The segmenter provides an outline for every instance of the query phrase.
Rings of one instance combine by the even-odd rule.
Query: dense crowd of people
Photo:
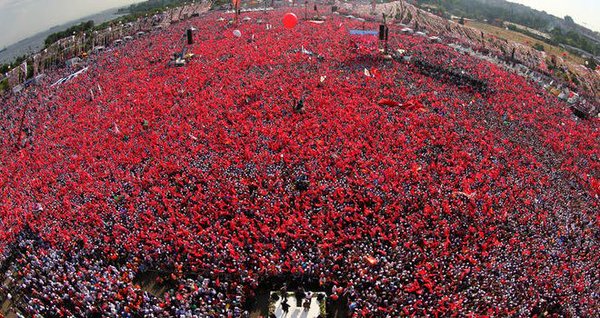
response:
[[[332,299],[346,299],[351,317],[448,316],[519,316],[548,315],[590,317],[599,309],[598,211],[600,207],[600,135],[598,119],[578,120],[566,105],[534,83],[498,67],[422,37],[399,34],[400,26],[390,27],[395,46],[431,65],[468,76],[487,85],[483,92],[438,72],[424,74],[416,65],[382,58],[376,49],[354,51],[348,29],[377,28],[377,24],[328,14],[323,24],[301,22],[295,29],[284,29],[280,21],[286,10],[245,13],[238,27],[228,21],[233,17],[217,11],[171,26],[91,58],[88,71],[61,85],[49,86],[64,74],[49,74],[45,81],[14,96],[3,97],[0,113],[0,260],[7,282],[0,291],[14,301],[22,315],[37,317],[248,317],[245,305],[264,278],[280,275],[316,278]],[[166,67],[171,56],[184,45],[181,35],[193,24],[195,42],[188,50],[196,55],[185,67]],[[169,287],[165,293],[149,293],[138,278],[148,272],[161,272],[155,283]]]
[[[431,35],[444,38],[456,44],[464,45],[491,58],[504,60],[512,63],[516,62],[534,71],[543,73],[553,77],[553,82],[558,86],[564,86],[577,90],[581,93],[587,95],[596,103],[600,103],[600,98],[597,93],[600,82],[600,76],[597,71],[591,70],[582,65],[573,62],[563,56],[548,55],[544,52],[540,52],[527,43],[520,43],[500,38],[491,33],[484,32],[476,28],[449,21],[445,18],[424,10],[421,10],[411,3],[403,0],[397,0],[376,5],[374,11],[371,4],[366,1],[337,2],[340,11],[369,19],[374,16],[379,17],[383,14],[394,18],[394,23],[403,23],[407,26],[413,27],[420,32],[427,32]],[[568,73],[573,77],[568,82],[556,75],[561,72]],[[557,74],[552,68],[560,70]]]

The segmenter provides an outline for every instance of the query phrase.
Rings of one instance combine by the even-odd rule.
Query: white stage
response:
[[[284,316],[284,313],[281,307],[282,298],[278,300],[275,305],[275,316],[278,318],[315,318],[319,316],[320,312],[320,308],[319,303],[317,300],[317,294],[325,294],[321,292],[314,292],[311,301],[310,311],[304,311],[304,307],[296,307],[296,299],[292,293],[288,293],[288,303],[290,307],[287,315]],[[275,293],[280,294],[277,292],[271,292],[271,294]]]

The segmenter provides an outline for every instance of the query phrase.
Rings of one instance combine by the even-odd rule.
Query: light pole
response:
[[[82,50],[83,52],[87,52],[86,49],[86,32],[83,32],[82,43]]]
[[[76,33],[74,30],[73,32],[70,45],[69,46],[71,52],[69,52],[69,58],[70,58],[72,54],[78,55],[78,41],[76,38]]]

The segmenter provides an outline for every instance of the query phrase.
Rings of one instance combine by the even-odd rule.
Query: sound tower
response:
[[[188,45],[189,45],[193,44],[193,40],[192,29],[188,29],[187,32],[187,41]]]

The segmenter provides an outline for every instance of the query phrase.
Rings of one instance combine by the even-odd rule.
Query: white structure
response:
[[[317,318],[320,314],[320,306],[317,297],[319,294],[323,294],[327,300],[325,293],[321,292],[313,292],[312,295],[310,309],[306,312],[303,307],[296,307],[296,299],[292,293],[288,293],[288,299],[287,303],[291,306],[290,307],[286,316],[283,310],[281,305],[282,299],[280,298],[275,304],[275,316],[278,318]],[[271,292],[271,294],[280,294],[277,292]]]

